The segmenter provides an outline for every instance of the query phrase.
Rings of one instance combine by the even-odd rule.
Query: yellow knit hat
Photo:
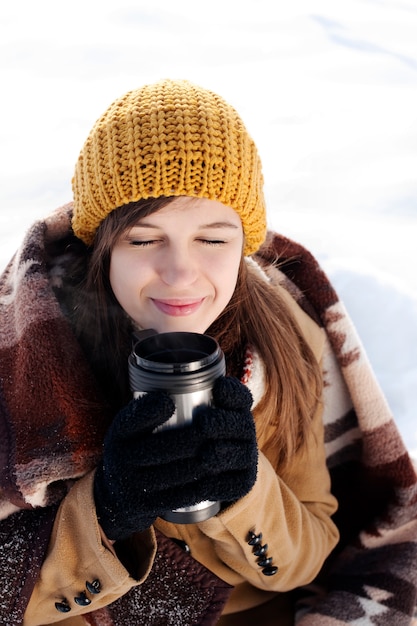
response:
[[[92,244],[98,226],[111,211],[127,203],[152,197],[169,196],[202,197],[219,201],[233,208],[240,216],[245,236],[245,255],[254,254],[263,241],[266,233],[266,221],[261,164],[256,147],[235,110],[219,96],[186,81],[166,80],[129,92],[114,102],[92,128],[78,159],[72,183],[74,198],[73,228],[75,235],[88,245]]]

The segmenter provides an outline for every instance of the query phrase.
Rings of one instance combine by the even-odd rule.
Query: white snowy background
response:
[[[114,99],[130,89],[166,77],[187,78],[220,93],[238,109],[257,144],[263,160],[271,226],[306,245],[317,256],[337,288],[355,322],[409,449],[417,456],[417,282],[415,257],[417,244],[417,0],[211,0],[207,3],[188,0],[74,0],[65,3],[52,0],[17,0],[1,3],[0,17],[0,269],[4,266],[32,221],[71,199],[70,181],[77,156],[93,123]]]

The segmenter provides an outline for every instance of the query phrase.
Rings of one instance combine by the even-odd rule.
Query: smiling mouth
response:
[[[175,300],[166,300],[152,299],[152,301],[158,310],[168,315],[177,317],[182,316],[186,316],[190,315],[194,313],[199,309],[203,302],[205,298],[200,298],[200,299],[191,301]]]

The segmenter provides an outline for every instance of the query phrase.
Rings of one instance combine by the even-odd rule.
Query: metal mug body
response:
[[[212,401],[212,386],[218,377],[225,374],[225,362],[223,353],[215,340],[209,336],[196,333],[179,332],[155,334],[150,331],[145,331],[145,336],[141,340],[140,333],[129,358],[129,374],[130,384],[134,397],[138,397],[145,392],[162,389],[170,394],[175,404],[176,410],[170,419],[157,430],[181,427],[192,421],[195,409],[202,406],[209,406]],[[167,521],[184,524],[201,522],[215,515],[220,510],[221,502],[203,501],[194,505],[166,512],[162,517]]]

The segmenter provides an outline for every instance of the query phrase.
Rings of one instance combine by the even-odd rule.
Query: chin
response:
[[[208,327],[207,325],[203,324],[194,323],[190,322],[177,323],[169,324],[164,324],[152,326],[160,333],[173,332],[190,332],[195,333],[204,334]]]

